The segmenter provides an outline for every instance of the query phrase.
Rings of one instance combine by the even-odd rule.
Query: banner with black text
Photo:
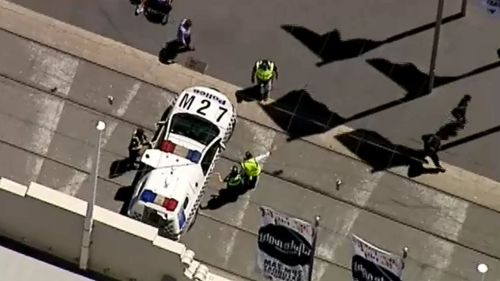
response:
[[[313,243],[314,237],[314,227],[309,223],[299,219],[287,216],[267,207],[261,207],[261,225],[258,232],[258,242],[257,265],[266,279],[274,281],[308,281],[312,264],[312,260],[314,255]]]
[[[354,281],[401,281],[401,277],[404,269],[404,261],[402,257],[378,248],[372,245],[358,237],[353,235],[354,254],[352,260],[352,273]]]

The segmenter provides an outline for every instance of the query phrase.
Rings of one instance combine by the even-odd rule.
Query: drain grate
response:
[[[192,57],[190,57],[186,60],[185,65],[186,67],[192,70],[205,74],[206,71],[208,67],[208,64],[202,61],[196,59]]]

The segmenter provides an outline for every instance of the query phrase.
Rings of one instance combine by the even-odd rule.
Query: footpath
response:
[[[244,123],[258,124],[280,134],[284,133],[268,116],[260,106],[254,103],[236,103],[234,93],[240,88],[177,65],[166,66],[159,63],[156,57],[136,50],[127,46],[35,13],[6,1],[0,1],[0,28],[5,31],[87,61],[113,71],[169,91],[176,93],[189,86],[196,85],[205,85],[215,87],[226,93],[237,107],[239,117],[248,121],[240,122],[235,133],[236,139],[249,141],[253,136],[251,126]],[[499,184],[491,180],[450,165],[444,164],[448,171],[443,174],[435,174],[416,177],[411,180],[429,186],[433,192],[438,190],[496,211],[500,211],[498,190]],[[317,170],[323,165],[331,166],[331,170],[335,173],[346,175],[349,168],[356,172],[361,169],[363,160],[358,158],[338,140],[338,135],[353,132],[351,128],[341,126],[325,133],[311,136],[304,139],[318,150],[315,155],[312,148],[306,149],[298,145],[299,141],[289,143],[290,148],[275,155],[294,155],[294,151],[305,150],[304,154],[310,153],[309,163],[290,163],[288,158],[282,157],[289,168],[306,166]],[[212,237],[219,237],[220,243],[212,243],[219,245],[231,239],[237,242],[238,248],[247,246],[253,248],[253,238],[248,234],[257,227],[251,223],[257,219],[247,218],[248,223],[238,227],[249,233],[238,233],[242,236],[231,236],[230,228],[219,227],[202,215],[195,226],[197,233],[206,232],[213,233]],[[262,181],[268,181],[268,186],[276,189],[276,193],[264,192],[257,194],[250,203],[250,209],[262,204],[269,204],[272,199],[287,191],[291,198],[294,188],[290,185],[282,187],[282,180],[264,177]],[[441,217],[432,222],[446,230],[445,233],[437,233],[448,238],[447,231],[451,233],[458,228],[445,222],[464,215],[452,211],[466,208],[444,209]],[[467,248],[456,255],[459,262],[457,267],[453,263],[449,270],[454,272],[456,268],[466,268],[474,258]],[[296,196],[304,205],[309,206],[314,202],[320,205],[333,205],[330,201],[320,201],[317,197],[305,198],[303,193],[297,192]],[[374,209],[391,204],[386,192],[373,199]],[[390,175],[407,180],[407,167],[389,168]],[[334,212],[338,218],[348,220],[359,215],[359,210],[344,212],[339,209]],[[395,187],[390,190],[404,198],[408,196],[401,184],[390,185],[386,180],[379,185]],[[497,214],[488,217],[482,209],[477,211],[471,209],[471,221],[476,221],[480,219],[495,218]],[[443,241],[432,244],[438,253],[442,247],[442,254],[430,260],[448,260]],[[478,237],[477,224],[468,229],[474,229],[476,233],[469,232],[460,237],[467,244]],[[339,167],[342,163],[331,158],[349,156],[354,164],[347,167]],[[366,226],[365,232],[379,221],[370,216],[362,215],[367,219],[362,221]],[[337,254],[326,253],[325,247],[319,253],[324,259],[337,261]],[[246,255],[236,250],[243,258],[234,261],[244,268],[244,261],[254,257],[253,253]],[[402,157],[393,153],[381,153],[381,158],[388,157],[386,163]],[[349,135],[361,150],[367,142],[359,137]],[[222,222],[233,221],[226,218],[228,212],[211,214]],[[434,192],[438,205],[448,205],[446,197],[439,196],[439,192]],[[276,159],[266,164],[267,168],[274,167],[284,167]],[[493,244],[488,243],[484,236],[479,242],[485,247],[495,248]],[[405,214],[413,217],[415,221],[421,218],[416,214],[421,211],[416,210]],[[190,245],[200,240],[198,236],[186,237]],[[416,249],[421,241],[412,236],[414,244],[409,248]],[[404,226],[393,233],[411,233]],[[327,241],[323,244],[329,248],[335,248],[335,243]],[[435,217],[426,216],[421,223],[426,224]],[[283,115],[295,117],[292,112],[281,110]],[[220,165],[229,168],[230,161],[221,161]],[[207,257],[212,254],[210,261],[214,259],[213,250],[207,249]],[[328,183],[333,191],[336,182],[329,179]],[[211,228],[224,229],[219,232],[211,231],[210,225],[215,225]],[[448,267],[448,263],[435,266],[440,269]],[[347,243],[350,230],[346,230],[345,236]],[[346,265],[344,275],[348,270],[348,263],[340,263]],[[233,264],[232,260],[226,260],[225,263]],[[372,181],[372,185],[378,185],[377,181]],[[357,200],[367,201],[360,196]],[[247,239],[249,243],[239,243]],[[418,266],[408,266],[409,270]],[[334,162],[338,165],[326,165]],[[413,280],[425,280],[420,277]],[[346,258],[351,253],[346,251]],[[204,244],[196,246],[201,249]],[[453,237],[448,240],[459,240]],[[258,142],[266,143],[265,139]],[[325,148],[331,152],[325,153]],[[407,202],[403,200],[394,203]],[[494,239],[492,232],[490,239]],[[349,242],[346,247],[350,249]],[[380,150],[386,149],[380,146]],[[231,147],[227,148],[231,152]],[[320,180],[315,178],[310,180]]]
[[[225,82],[191,70],[176,64],[166,66],[160,63],[157,57],[130,47],[115,41],[92,33],[34,12],[7,1],[0,1],[0,28],[25,38],[75,56],[173,92],[178,92],[187,87],[194,85],[205,85],[218,88],[230,98],[237,107],[237,112],[240,117],[278,131],[282,131],[261,107],[254,103],[236,103],[235,94],[240,88]],[[500,211],[500,184],[490,179],[444,163],[447,172],[440,174],[421,175],[413,180],[427,186],[495,210]],[[311,143],[361,161],[357,156],[343,145],[336,137],[341,134],[352,132],[351,128],[344,126],[339,126],[324,133],[310,136],[303,138]],[[389,168],[390,172],[407,177],[407,167]],[[278,109],[285,115],[293,116],[293,112]],[[359,137],[359,146],[367,141]],[[393,158],[394,154],[387,156],[380,156]],[[122,56],[115,56],[118,52]],[[350,135],[353,139],[358,137]]]

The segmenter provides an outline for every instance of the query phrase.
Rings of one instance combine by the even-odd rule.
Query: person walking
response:
[[[426,134],[428,135],[423,135],[422,138],[424,145],[424,157],[425,157],[429,156],[438,170],[441,172],[445,172],[446,170],[441,166],[439,157],[438,156],[438,152],[441,146],[441,141],[439,137],[435,134]]]
[[[466,123],[467,123],[466,116],[466,112],[468,105],[471,100],[471,96],[469,95],[464,95],[464,97],[460,100],[458,104],[451,112],[452,115],[456,120],[459,124],[462,129],[464,128]]]

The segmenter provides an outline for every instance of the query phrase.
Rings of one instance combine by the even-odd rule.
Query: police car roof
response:
[[[200,174],[199,169],[196,165],[188,165],[181,167],[169,167],[153,169],[149,174],[144,187],[145,190],[150,190],[164,197],[176,199],[181,205],[187,195],[189,189],[193,188],[196,184],[197,181],[195,175]]]
[[[183,93],[187,92],[196,95],[208,97],[208,95],[210,95],[214,98],[225,104],[228,108],[233,106],[229,98],[216,88],[211,87],[199,86],[195,86],[184,89],[182,92]]]

